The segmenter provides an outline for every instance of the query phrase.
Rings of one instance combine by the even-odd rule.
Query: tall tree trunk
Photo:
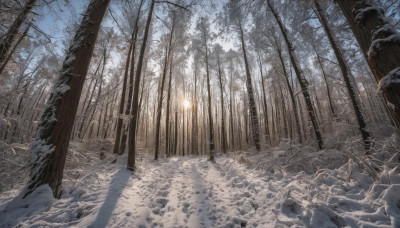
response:
[[[141,0],[135,21],[132,39],[132,50],[130,68],[129,80],[129,84],[128,97],[126,105],[125,114],[127,117],[131,113],[132,97],[133,92],[134,74],[135,55],[136,53],[136,45],[139,28],[138,25],[140,18],[140,14],[142,5],[144,1],[145,0]],[[128,123],[125,129],[123,129],[119,154],[123,154],[125,150],[126,146],[127,133],[128,129]]]
[[[128,170],[134,170],[135,166],[135,161],[136,133],[137,115],[138,111],[139,89],[140,81],[142,70],[144,56],[148,37],[151,21],[152,16],[155,2],[156,1],[152,0],[147,20],[143,39],[141,47],[138,61],[137,66],[135,80],[134,91],[132,103],[131,118],[129,125],[128,155],[128,159],[127,166]]]
[[[141,88],[140,96],[139,100],[138,109],[138,115],[137,113],[138,119],[140,121],[141,119],[142,107],[144,95],[146,79],[146,73],[145,73],[142,81]],[[139,122],[140,123],[137,125],[137,129],[138,128],[141,122]],[[148,59],[144,60],[147,61],[147,60]],[[147,65],[147,62],[146,63]]]
[[[178,110],[176,106],[175,113],[175,123],[174,138],[174,147],[173,152],[175,156],[177,153],[177,149],[178,145],[177,147],[178,139]]]
[[[281,63],[282,69],[284,75],[284,79],[289,92],[290,97],[292,105],[292,107],[295,119],[295,122],[297,130],[297,137],[299,142],[302,143],[301,132],[299,116],[299,113],[297,107],[297,103],[294,96],[294,93],[289,81],[289,75],[287,72],[284,59],[283,58],[281,46],[279,44],[277,38],[274,33],[273,36],[273,42],[274,40],[276,50],[278,54],[279,59]]]
[[[278,99],[278,92],[275,85],[274,86],[274,94],[275,94],[274,98],[275,112],[276,126],[275,130],[277,131],[275,133],[276,135],[280,142],[281,137],[282,139],[281,130],[281,121],[283,114],[281,116],[280,109]]]
[[[318,146],[320,150],[324,148],[324,144],[323,143],[322,138],[316,118],[314,109],[312,104],[310,95],[308,89],[308,83],[301,70],[296,56],[294,52],[294,48],[288,37],[286,28],[284,26],[279,16],[271,4],[269,0],[267,0],[268,6],[272,12],[274,17],[276,20],[283,36],[286,43],[290,58],[292,64],[305,99],[307,110],[314,129],[314,132],[317,140]]]
[[[110,0],[92,0],[89,5],[80,26],[77,31],[64,62],[59,78],[56,82],[52,93],[40,121],[36,136],[31,145],[32,163],[32,167],[27,190],[25,197],[41,185],[48,184],[51,188],[55,197],[59,197],[61,192],[60,189],[69,141],[81,94],[100,26],[104,15]]]
[[[294,115],[295,119],[295,121],[297,132],[297,137],[300,143],[302,143],[301,131],[299,115],[299,111],[298,111],[296,99],[295,99],[293,90],[291,86],[290,85],[289,78],[288,80],[288,75],[285,75],[285,79],[286,85],[288,88],[289,93],[292,105]]]
[[[346,17],[373,74],[376,80],[379,84],[389,108],[391,114],[398,128],[400,128],[400,46],[400,34],[389,24],[389,20],[385,17],[383,11],[375,1],[343,0],[336,0]]]
[[[270,98],[271,108],[271,120],[272,124],[271,129],[272,135],[271,140],[272,138],[272,143],[274,144],[276,140],[276,135],[275,131],[276,127],[275,121],[276,121],[274,109],[272,94],[271,94]],[[271,91],[271,87],[269,87],[269,91]],[[276,107],[275,108],[276,110]]]
[[[100,133],[104,133],[106,126],[108,114],[108,110],[110,105],[111,105],[111,102],[106,103],[106,101],[104,105],[105,113],[104,111],[103,121],[102,128],[100,128],[98,135],[98,137],[100,137]]]
[[[169,74],[169,79],[167,96],[166,119],[166,124],[165,122],[166,128],[166,149],[165,153],[167,157],[168,156],[171,154],[170,146],[169,148],[170,140],[170,134],[169,136],[170,130],[170,123],[169,125],[170,117],[170,100],[171,96],[172,78],[172,74],[173,70],[172,66],[173,62],[173,58],[171,57],[170,63]]]
[[[128,75],[130,61],[131,53],[132,53],[133,39],[132,39],[129,46],[127,57],[123,82],[119,108],[118,115],[117,125],[116,136],[113,149],[113,153],[116,154],[121,154],[120,147],[121,136],[123,123],[123,119],[122,117],[124,110],[126,95],[126,87]]]
[[[100,111],[97,123],[98,123],[97,125],[96,138],[98,138],[100,134],[101,124],[103,114],[104,110],[104,106],[106,105],[105,102],[102,102],[102,104],[100,108]]]
[[[192,99],[192,143],[192,154],[197,155],[199,155],[198,150],[197,144],[198,140],[198,127],[197,110],[198,106],[197,101],[197,81],[198,65],[199,64],[195,63],[194,76],[194,93]]]
[[[149,124],[150,126],[149,121],[150,123],[149,119],[150,119],[148,114],[146,118],[145,129],[145,148],[149,147],[148,146],[149,140],[148,133],[149,135]],[[146,97],[146,112],[149,113],[149,107],[150,91],[148,91]]]
[[[332,101],[330,88],[328,83],[327,76],[325,72],[325,70],[322,63],[321,58],[315,47],[313,47],[316,54],[318,63],[321,69],[325,84],[327,91],[328,101],[331,114],[334,119],[338,118],[337,117],[333,107],[333,103]]]
[[[265,125],[266,143],[270,146],[271,146],[271,140],[270,136],[269,125],[268,120],[269,122],[268,113],[267,103],[266,96],[264,78],[263,74],[262,63],[261,58],[259,53],[257,53],[258,55],[258,59],[260,72],[260,76],[263,96],[264,117]]]
[[[235,138],[234,129],[233,112],[234,93],[233,82],[233,63],[231,60],[230,65],[231,63],[230,70],[231,68],[230,77],[230,105],[229,109],[230,113],[230,132],[231,138],[230,147],[232,150],[235,146]]]
[[[249,127],[248,129],[249,124],[248,122],[249,118],[248,114],[248,110],[247,106],[248,106],[247,98],[245,94],[245,91],[243,90],[244,103],[243,110],[244,116],[243,114],[244,123],[245,137],[246,147],[249,143],[249,138],[248,134],[249,135],[248,131]]]
[[[118,94],[115,90],[112,103],[110,102],[108,109],[109,110],[107,120],[105,117],[104,125],[106,126],[104,130],[103,139],[106,139],[108,134],[108,131],[110,127],[111,124],[112,126],[113,109],[115,107],[117,99]]]
[[[182,156],[185,156],[185,110],[186,108],[183,104],[182,106]],[[186,101],[186,96],[185,83],[184,78],[182,78],[183,92],[184,97],[184,101]]]
[[[155,146],[155,155],[154,159],[156,160],[158,159],[159,151],[160,131],[161,121],[162,107],[163,95],[165,80],[168,70],[168,66],[169,60],[171,56],[172,45],[172,41],[174,33],[175,25],[175,16],[173,15],[170,35],[169,42],[166,48],[165,53],[165,57],[164,66],[162,74],[162,78],[161,85],[159,89],[159,94],[157,110],[156,129],[156,134],[155,141],[156,139]]]
[[[310,88],[312,93],[313,91],[314,93],[314,100],[315,98],[314,102],[313,100],[314,110],[316,110],[316,112],[317,122],[319,119],[319,123],[323,123],[323,116],[321,111],[321,107],[322,107],[319,101],[319,100],[316,90],[315,86],[313,86]],[[321,128],[322,133],[324,133],[324,128]]]
[[[208,45],[207,41],[206,36],[204,36],[205,38],[204,42],[205,46],[205,61],[206,67],[207,85],[208,105],[209,128],[209,144],[210,154],[209,159],[210,161],[214,161],[215,146],[214,137],[213,121],[211,103],[211,98],[210,79],[209,71],[208,58]]]
[[[249,100],[249,106],[251,122],[251,127],[254,144],[256,148],[257,151],[260,151],[260,147],[259,128],[259,123],[257,113],[257,109],[255,103],[254,95],[253,91],[252,80],[250,70],[248,63],[246,49],[245,45],[243,29],[241,23],[239,24],[240,30],[240,36],[243,55],[245,64],[246,72],[246,81],[247,89]]]
[[[218,67],[218,73],[220,92],[221,110],[221,142],[223,154],[227,152],[227,148],[225,124],[224,100],[223,93],[222,72],[219,54],[218,57],[217,61]]]
[[[351,77],[350,72],[342,54],[335,40],[335,38],[328,24],[328,22],[322,9],[318,1],[319,0],[314,0],[314,6],[315,4],[317,14],[319,18],[320,22],[324,29],[333,50],[338,61],[346,86],[352,105],[356,115],[356,117],[364,144],[365,149],[368,151],[370,148],[370,134],[365,127],[367,127],[365,119],[359,98],[356,92],[355,86],[352,81],[350,77]],[[400,62],[400,53],[398,59]],[[400,44],[398,49],[400,52]],[[400,63],[397,64],[400,66]]]
[[[187,112],[186,117],[186,139],[187,137],[186,150],[187,152],[186,153],[187,155],[191,154],[190,150],[191,148],[190,146],[191,140],[189,128],[190,124],[190,117],[189,112]]]
[[[29,0],[25,5],[21,12],[20,12],[18,16],[14,21],[5,35],[4,34],[4,39],[1,40],[0,47],[0,66],[2,66],[10,53],[9,52],[10,49],[20,28],[25,20],[26,20],[27,16],[32,10],[36,2],[36,0]]]
[[[304,139],[304,141],[307,141],[308,136],[307,135],[307,129],[309,124],[309,120],[305,117],[303,109],[303,104],[300,96],[297,96],[297,103],[299,107],[300,118],[302,123],[302,128]]]
[[[289,138],[288,125],[288,123],[286,111],[285,96],[284,97],[283,92],[280,81],[279,83],[278,81],[279,89],[279,90],[281,97],[282,112],[282,117],[284,125],[284,130],[285,138]]]
[[[236,114],[238,117],[237,123],[237,127],[238,131],[236,132],[240,133],[238,135],[238,141],[237,139],[239,146],[239,148],[242,149],[242,144],[243,138],[242,133],[243,135],[242,126],[242,115],[239,115],[240,113],[238,109],[237,108]],[[245,111],[244,113],[246,113]]]

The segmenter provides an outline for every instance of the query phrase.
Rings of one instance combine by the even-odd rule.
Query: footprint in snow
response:
[[[169,193],[168,191],[159,191],[157,194],[158,196],[167,197]]]
[[[163,198],[158,198],[160,199],[156,199],[156,203],[162,207],[160,208],[164,208],[167,204],[169,201],[167,199]]]

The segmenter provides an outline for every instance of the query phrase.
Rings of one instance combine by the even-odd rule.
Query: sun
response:
[[[188,109],[190,106],[190,102],[186,99],[183,101],[183,105],[185,109]]]

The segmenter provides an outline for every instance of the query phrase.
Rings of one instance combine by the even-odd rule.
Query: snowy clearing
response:
[[[1,194],[0,219],[0,227],[122,227],[346,227],[398,227],[400,222],[399,196],[400,184],[373,184],[373,180],[366,174],[359,172],[355,163],[350,165],[351,175],[347,164],[336,170],[321,170],[314,175],[309,175],[302,172],[295,174],[268,173],[257,171],[237,162],[228,156],[216,156],[216,163],[209,162],[206,157],[178,157],[153,161],[149,158],[139,162],[137,171],[133,174],[125,168],[125,155],[115,164],[111,164],[110,160],[99,167],[104,172],[92,173],[66,188],[60,200],[52,200],[50,189],[44,186],[26,200],[21,200],[20,196],[10,201],[10,197],[18,194],[16,190]],[[398,176],[392,176],[390,180],[399,182]]]

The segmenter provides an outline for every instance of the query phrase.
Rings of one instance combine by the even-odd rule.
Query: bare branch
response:
[[[155,3],[165,3],[170,4],[174,6],[185,10],[190,12],[190,9],[189,11],[188,6],[182,6],[172,2],[164,0],[165,1],[155,1]]]
[[[113,14],[112,15],[111,7],[109,7],[108,10],[109,11],[111,16],[113,20],[117,25],[119,29],[128,42],[130,41],[130,38],[126,35],[124,31],[121,27],[118,22],[115,18]]]

